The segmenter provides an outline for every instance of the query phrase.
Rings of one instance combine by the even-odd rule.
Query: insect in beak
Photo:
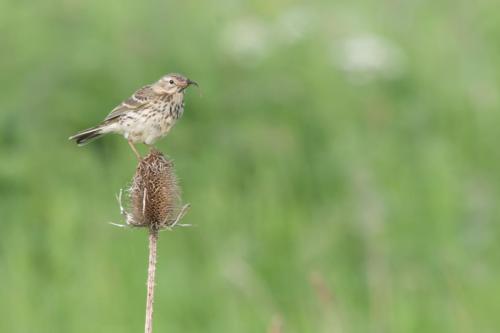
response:
[[[191,85],[195,85],[195,86],[199,87],[198,83],[195,81],[188,79],[187,82],[187,86]]]

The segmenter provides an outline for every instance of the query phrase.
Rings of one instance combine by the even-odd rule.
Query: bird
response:
[[[192,85],[198,86],[197,82],[177,73],[171,73],[162,77],[154,83],[146,85],[139,89],[127,99],[114,108],[105,118],[102,122],[95,126],[79,132],[68,139],[73,140],[80,146],[109,133],[114,133],[123,135],[140,161],[141,157],[134,144],[141,143],[152,145],[159,139],[167,135],[176,122],[182,115],[184,111],[184,95],[186,88]]]

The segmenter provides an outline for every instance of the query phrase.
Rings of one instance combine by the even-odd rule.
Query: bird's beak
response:
[[[187,86],[191,85],[195,85],[195,86],[199,87],[198,83],[195,81],[188,79],[187,82]]]

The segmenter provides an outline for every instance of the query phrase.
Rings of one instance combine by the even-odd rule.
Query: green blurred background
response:
[[[202,94],[193,89],[187,93],[185,116],[157,147],[174,158],[186,201],[193,205],[184,222],[196,225],[161,234],[154,330],[160,332],[498,332],[500,328],[499,238],[500,138],[500,12],[495,1],[252,1],[11,1],[0,1],[0,332],[142,332],[144,316],[147,245],[146,231],[115,228],[107,222],[122,222],[114,195],[129,183],[137,162],[123,138],[109,135],[80,149],[66,137],[101,121],[113,107],[139,87],[169,72],[180,72],[200,82]]]

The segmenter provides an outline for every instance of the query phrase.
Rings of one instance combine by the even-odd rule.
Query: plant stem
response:
[[[158,230],[152,226],[149,231],[149,262],[148,267],[147,290],[146,310],[145,327],[145,333],[152,333],[153,309],[154,296],[155,278],[157,256],[157,252]]]

